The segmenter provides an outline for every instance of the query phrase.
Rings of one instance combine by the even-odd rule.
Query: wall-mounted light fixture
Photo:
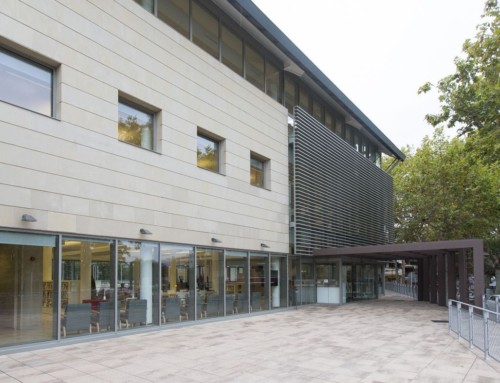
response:
[[[212,243],[222,243],[222,241],[214,237],[212,237],[211,240]]]
[[[141,228],[140,231],[141,234],[147,235],[151,235],[153,233],[149,230],[144,228]]]
[[[23,214],[22,217],[22,221],[27,222],[36,222],[37,220],[36,218],[29,214]]]
[[[259,245],[263,248],[268,248],[271,246],[266,245],[268,244],[262,243]]]

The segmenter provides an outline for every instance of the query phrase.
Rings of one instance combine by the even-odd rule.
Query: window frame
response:
[[[212,134],[201,128],[198,128],[196,139],[196,152],[197,150],[196,163],[197,167],[211,172],[219,174],[223,174],[223,158],[222,153],[224,149],[224,139],[216,135]],[[200,165],[198,155],[198,149],[199,137],[205,140],[213,143],[216,151],[216,156],[215,156],[217,163],[216,169],[214,169]]]
[[[18,61],[20,61],[30,66],[50,73],[50,98],[50,113],[48,114],[31,108],[25,105],[21,105],[7,100],[0,99],[0,101],[41,115],[53,118],[55,118],[56,108],[55,91],[56,81],[56,77],[55,68],[40,61],[36,59],[20,53],[15,50],[8,48],[4,46],[0,46],[0,52],[2,52],[6,55]]]
[[[250,153],[250,185],[260,188],[269,190],[269,159],[262,156],[252,151]],[[252,175],[252,171],[254,168],[253,161],[257,161],[262,163],[262,171],[261,169],[262,177],[262,185],[252,182],[253,178]]]
[[[155,152],[156,151],[157,137],[158,136],[157,132],[158,116],[157,118],[158,111],[153,108],[144,106],[137,102],[131,100],[124,95],[120,95],[118,99],[118,135],[117,137],[118,141],[131,145],[138,148]],[[145,147],[140,144],[136,144],[130,141],[124,140],[119,138],[120,114],[120,105],[122,104],[129,108],[137,110],[139,112],[146,114],[151,115],[151,147]]]

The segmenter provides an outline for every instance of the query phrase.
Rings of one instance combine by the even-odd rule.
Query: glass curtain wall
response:
[[[288,259],[288,306],[295,306],[301,304],[301,299],[300,297],[301,293],[300,270],[300,257],[296,256],[289,256]]]
[[[159,309],[158,305],[159,299],[159,245],[155,243],[126,241],[118,241],[118,304],[120,312],[119,327],[120,330],[136,327],[146,326],[152,324],[159,324]]]
[[[316,303],[316,287],[314,271],[314,265],[313,260],[306,260],[302,259],[301,266],[301,304],[307,304]]]
[[[250,308],[252,312],[265,310],[269,310],[269,294],[270,290],[269,266],[269,257],[267,253],[250,253]]]
[[[33,342],[45,341],[57,338],[57,305],[53,303],[57,296],[57,289],[53,288],[57,285],[55,264],[56,236],[2,232],[0,236],[0,347]]]
[[[161,260],[161,323],[165,324],[185,320],[194,320],[194,306],[188,307],[187,303],[190,297],[194,297],[195,293],[194,254],[194,248],[189,246],[176,245],[170,244],[161,244],[160,248]]]
[[[197,317],[202,319],[212,317],[224,316],[224,267],[223,250],[206,248],[196,248],[196,286],[197,290],[196,303],[197,301],[196,313]]]
[[[85,335],[102,331],[115,331],[114,296],[115,287],[111,251],[111,241],[103,241],[95,239],[87,239],[68,237],[63,237],[62,244],[61,277],[61,311],[62,319],[61,323],[62,337]]]
[[[285,256],[271,255],[271,274],[270,278],[271,294],[271,308],[287,307],[287,260]]]
[[[248,313],[249,311],[249,303],[248,258],[247,252],[230,251],[226,251],[226,315]]]

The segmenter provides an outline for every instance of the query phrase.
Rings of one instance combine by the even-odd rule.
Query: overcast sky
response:
[[[336,85],[353,102],[400,148],[408,144],[418,147],[423,137],[432,133],[432,129],[424,120],[425,113],[438,111],[437,93],[433,92],[423,95],[417,95],[418,88],[428,81],[435,83],[441,78],[454,72],[454,58],[461,54],[463,41],[476,35],[476,25],[480,23],[485,0],[252,0]]]

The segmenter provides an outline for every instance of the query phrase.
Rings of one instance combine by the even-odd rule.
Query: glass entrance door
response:
[[[57,281],[54,281],[54,261],[56,246],[56,237],[46,235],[0,232],[0,347],[56,339],[57,335],[57,322],[53,319],[57,318],[57,305],[53,303],[57,301]]]
[[[377,289],[375,277],[376,273],[376,265],[368,264],[363,265],[357,264],[353,264],[351,265],[343,265],[342,272],[343,270],[343,279],[344,283],[343,290],[343,301],[344,303],[356,300],[371,299],[377,299]]]

